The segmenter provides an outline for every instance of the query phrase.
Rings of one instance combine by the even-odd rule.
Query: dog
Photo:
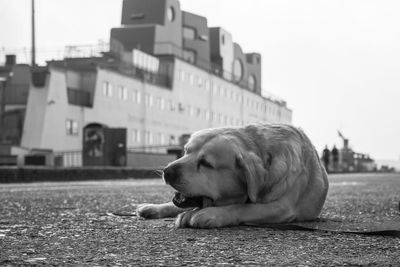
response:
[[[166,166],[163,171],[163,180],[177,191],[172,201],[164,204],[145,204],[139,205],[136,211],[139,216],[148,219],[171,217],[176,217],[176,226],[182,228],[186,227],[197,228],[215,228],[242,225],[259,225],[275,223],[287,223],[297,221],[308,221],[316,219],[320,213],[325,201],[329,185],[326,171],[322,164],[314,147],[303,131],[293,126],[282,124],[261,124],[242,127],[230,127],[206,129],[194,133],[184,147],[184,155]]]

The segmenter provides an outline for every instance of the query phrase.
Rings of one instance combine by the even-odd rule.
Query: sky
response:
[[[181,9],[207,17],[209,27],[219,26],[229,31],[245,52],[259,52],[262,56],[262,84],[263,90],[286,100],[288,106],[293,112],[293,124],[303,129],[315,145],[319,153],[326,145],[342,147],[342,142],[338,135],[338,129],[350,141],[350,145],[355,151],[368,154],[375,159],[400,160],[400,15],[400,1],[395,0],[209,0],[181,0]],[[95,44],[102,40],[108,41],[110,28],[120,26],[122,0],[36,0],[36,44],[42,56],[51,51],[63,51],[63,46]],[[30,0],[0,0],[0,53],[14,49],[30,51]],[[29,59],[29,55],[25,52],[20,60]]]

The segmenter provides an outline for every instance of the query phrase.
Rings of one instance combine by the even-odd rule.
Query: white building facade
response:
[[[242,88],[220,77],[216,76],[180,59],[175,58],[172,84],[171,88],[158,86],[114,70],[97,66],[95,71],[83,78],[78,71],[54,66],[50,62],[45,85],[41,87],[32,86],[29,91],[24,127],[21,143],[22,147],[33,148],[50,149],[54,151],[78,151],[82,149],[83,127],[89,124],[97,123],[112,127],[122,127],[127,129],[127,148],[173,145],[177,144],[180,136],[205,128],[227,126],[238,126],[253,123],[263,123],[270,122],[291,123],[292,111],[287,108],[284,101],[264,97]],[[92,104],[88,106],[73,103],[68,95],[68,88],[74,87],[80,90],[83,79],[87,80],[87,86],[92,84],[93,88]]]

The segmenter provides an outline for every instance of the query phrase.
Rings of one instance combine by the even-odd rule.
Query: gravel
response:
[[[338,265],[365,266],[400,265],[400,238],[387,236],[338,233],[327,231],[298,231],[244,226],[209,230],[187,229],[174,229],[173,219],[145,220],[135,217],[134,211],[137,204],[145,202],[160,203],[170,200],[174,191],[158,180],[116,180],[106,181],[12,184],[0,184],[0,265],[9,266],[21,265],[128,266],[177,266],[241,266],[245,265],[292,266],[333,266]],[[330,190],[321,216],[323,220],[313,224],[318,227],[336,230],[372,230],[388,226],[400,228],[399,202],[400,198],[400,174],[351,174],[330,176]]]

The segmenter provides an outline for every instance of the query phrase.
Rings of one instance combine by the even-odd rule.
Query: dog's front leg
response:
[[[176,206],[171,202],[167,202],[169,203],[157,204],[147,204],[149,203],[142,204],[137,207],[136,212],[137,215],[146,219],[157,219],[162,218],[175,217],[179,214],[185,211],[187,209],[181,209]]]
[[[262,225],[262,224],[290,222],[296,219],[296,215],[293,207],[289,204],[283,201],[276,201],[266,204],[244,204],[215,207],[210,207],[202,209],[185,212],[179,215],[176,222],[177,227],[208,228],[216,228],[228,226],[235,226],[243,224]]]

